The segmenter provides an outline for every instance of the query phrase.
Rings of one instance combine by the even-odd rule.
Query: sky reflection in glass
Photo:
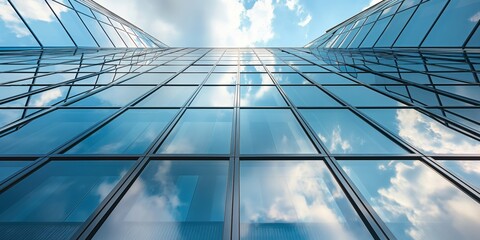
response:
[[[373,208],[398,239],[476,239],[480,231],[478,227],[480,223],[480,205],[460,190],[420,161],[401,161],[397,160],[389,161],[375,161],[352,160],[339,162],[342,167]]]

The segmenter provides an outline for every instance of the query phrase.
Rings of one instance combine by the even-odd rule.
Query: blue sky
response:
[[[301,47],[322,34],[328,29],[380,0],[241,0],[102,0],[95,1],[121,16],[172,47],[260,47],[264,46]]]

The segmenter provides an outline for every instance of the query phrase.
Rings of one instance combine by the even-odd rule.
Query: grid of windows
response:
[[[79,47],[110,48],[114,47],[119,48],[150,48],[167,47],[166,45],[140,29],[92,1],[87,0],[0,0],[0,7],[3,11],[0,15],[0,46],[13,48],[24,47]]]
[[[480,157],[479,80],[480,55],[476,52],[406,51],[313,51],[307,48],[258,48],[248,49],[169,48],[165,49],[55,50],[5,51],[0,57],[1,98],[0,103],[0,231],[9,234],[6,238],[36,235],[56,239],[93,237],[99,239],[174,239],[178,238],[221,239],[337,238],[346,239],[384,238],[415,239],[427,238],[446,239],[458,236],[473,238],[478,235],[479,216],[480,204],[478,161]]]
[[[479,16],[480,2],[476,0],[391,0],[383,1],[354,16],[329,30],[323,35],[306,45],[305,47],[342,49],[347,48],[377,48],[406,47],[410,48],[425,47],[461,47],[472,48],[479,47]]]

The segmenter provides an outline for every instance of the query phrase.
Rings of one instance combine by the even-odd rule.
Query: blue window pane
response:
[[[389,22],[391,18],[392,17],[387,17],[376,22],[374,26],[369,33],[362,43],[361,46],[362,47],[372,47],[375,43],[380,35],[385,29],[386,26]]]
[[[392,20],[385,30],[385,31],[379,39],[377,43],[376,42],[375,47],[389,47],[393,45],[393,43],[396,39],[399,34],[404,27],[406,23],[414,12],[415,8],[411,8],[411,9],[398,13],[394,16]]]
[[[162,132],[178,111],[174,109],[132,109],[124,113],[72,148],[67,151],[66,154],[140,154],[145,152],[152,143]]]
[[[317,87],[309,86],[284,86],[283,89],[286,93],[288,98],[292,101],[294,105],[301,107],[322,106],[340,106],[340,104],[334,100],[329,96]]]
[[[190,106],[201,107],[233,107],[234,103],[235,90],[235,86],[204,86],[200,91]]]
[[[275,80],[280,84],[310,84],[310,82],[298,73],[284,73],[282,74],[278,73],[276,74],[272,74]]]
[[[429,1],[421,4],[418,8],[414,15],[410,20],[395,43],[395,47],[418,47],[440,12],[445,5],[446,0],[438,0],[434,1]]]
[[[73,103],[72,106],[102,106],[121,107],[131,102],[147,92],[153,88],[153,86],[113,86],[78,101]]]
[[[2,161],[4,160],[0,161],[0,181],[2,181],[18,171],[30,163],[31,162],[25,161]]]
[[[236,83],[237,75],[234,73],[212,73],[208,78],[206,82],[208,84],[234,84]]]
[[[440,46],[444,47],[448,46],[455,47],[461,47],[464,43],[471,32],[474,28],[478,21],[479,16],[480,2],[477,0],[452,0],[448,5],[422,45],[427,47],[436,46]]]
[[[21,127],[12,131],[0,138],[0,152],[7,154],[44,154],[49,152],[65,143],[69,140],[86,130],[96,123],[104,119],[115,111],[111,109],[92,110],[90,109],[70,109],[68,110],[57,110],[35,119],[27,123]]]
[[[69,239],[109,193],[118,182],[124,173],[128,170],[134,161],[54,161],[48,163],[0,195],[0,220],[3,224],[0,227],[3,239]]]
[[[361,111],[373,119],[394,134],[400,137],[418,149],[426,153],[449,154],[476,154],[480,153],[480,143],[475,140],[456,131],[437,121],[413,109],[362,109]]]
[[[197,88],[196,86],[164,86],[154,92],[147,97],[136,105],[140,107],[179,107],[183,106]]]
[[[355,48],[359,47],[359,46],[364,39],[365,37],[373,26],[373,24],[372,23],[362,26],[357,34],[348,47],[351,48]]]
[[[477,189],[477,191],[480,191],[480,161],[474,160],[476,161],[468,161],[448,160],[442,161],[437,161],[444,167],[458,176]]]
[[[227,179],[228,162],[224,161],[152,161],[147,166],[97,232],[93,239],[113,239],[117,240],[126,239],[222,239]]]
[[[340,75],[332,73],[320,73],[316,74],[314,73],[313,73],[306,74],[307,77],[315,82],[319,84],[354,84],[354,82]]]
[[[83,23],[80,19],[76,12],[54,1],[48,1],[48,2],[57,15],[60,20],[63,24],[75,42],[79,47],[98,47],[95,41]]]
[[[278,154],[282,153],[287,154],[313,154],[317,152],[310,140],[290,110],[284,109],[242,109],[240,115],[240,152],[243,154]]]
[[[106,24],[102,22],[97,22],[99,23],[115,46],[116,47],[126,47],[125,43],[123,41],[120,37],[116,30],[110,25]]]
[[[242,107],[255,106],[287,106],[281,95],[275,86],[242,86],[240,90],[240,104]]]
[[[326,86],[325,88],[341,98],[341,99],[354,106],[403,106],[405,105],[393,99],[363,86]]]
[[[168,84],[199,84],[203,82],[207,76],[207,73],[183,73],[178,75],[170,81],[169,82]]]
[[[202,154],[228,154],[230,150],[231,133],[233,112],[231,109],[188,109],[167,138],[156,153],[193,154],[191,153]]]
[[[111,47],[115,47],[107,36],[105,32],[101,27],[98,22],[98,21],[90,17],[86,16],[82,14],[78,14],[94,37],[97,42],[100,46],[101,47],[107,47],[105,48]]]
[[[241,73],[240,76],[240,84],[249,84],[247,85],[254,84],[260,84],[264,85],[273,84],[273,82],[267,73]]]
[[[339,186],[323,162],[315,161],[243,161],[240,165],[240,239],[247,239],[372,239],[371,235]]]
[[[407,153],[404,149],[400,147],[386,137],[347,109],[332,109],[310,110],[306,109],[300,111],[315,132],[331,153],[338,154],[403,154]]]
[[[44,0],[31,0],[31,2],[27,3],[23,0],[12,0],[12,2],[20,14],[27,23],[34,33],[39,39],[43,46],[74,46],[74,44],[60,23],[55,15],[48,6]],[[32,4],[36,5],[35,6],[34,10],[32,10]]]
[[[447,180],[419,161],[401,161],[397,160],[389,161],[384,160],[376,161],[352,160],[348,161],[340,161],[340,164],[350,178],[397,239],[476,239],[480,233],[480,215],[475,213],[480,212],[480,205],[462,191],[454,186]]]
[[[0,16],[0,47],[17,47],[26,46],[39,47],[38,43],[32,35],[30,31],[24,24],[10,5],[7,0],[0,0],[0,8],[3,12]]]
[[[144,73],[140,75],[138,75],[126,81],[121,83],[122,84],[160,84],[167,80],[169,78],[173,76],[173,74],[171,73]]]

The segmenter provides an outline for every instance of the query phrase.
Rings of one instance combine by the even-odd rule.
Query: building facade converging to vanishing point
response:
[[[330,239],[479,239],[480,230],[480,0],[385,0],[344,21],[304,47],[292,48],[177,48],[168,46],[137,27],[90,0],[0,0],[0,239]]]

